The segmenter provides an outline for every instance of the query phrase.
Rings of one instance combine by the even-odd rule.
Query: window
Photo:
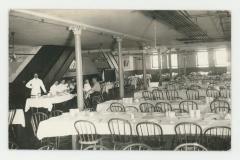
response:
[[[221,67],[222,66],[227,66],[228,61],[227,63],[228,56],[227,53],[226,48],[222,48],[224,49],[216,49],[214,52],[215,66]]]
[[[73,60],[69,67],[69,70],[76,70],[76,62],[77,61]]]
[[[197,60],[197,67],[208,67],[209,66],[208,59],[208,52],[206,51],[198,51],[197,54],[197,58],[196,56]]]
[[[152,65],[152,69],[158,69],[159,68],[158,61],[158,54],[154,55],[151,56],[152,61],[151,59]]]
[[[178,68],[178,59],[177,54],[171,54],[171,67],[174,68]]]

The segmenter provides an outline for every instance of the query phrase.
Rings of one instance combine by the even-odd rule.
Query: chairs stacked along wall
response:
[[[95,145],[99,143],[100,143],[101,139],[99,135],[97,133],[95,125],[91,122],[86,120],[79,120],[74,123],[75,130],[77,131],[79,139],[79,143],[81,146],[80,150],[84,149],[84,145]]]
[[[203,138],[203,142],[206,147],[210,150],[227,150],[231,149],[231,129],[230,127],[222,126],[218,126],[214,127],[211,127],[205,130]]]
[[[110,111],[113,112],[125,112],[125,106],[124,108],[123,104],[115,102],[113,103],[111,103],[110,107]]]
[[[163,136],[163,132],[162,128],[159,124],[152,122],[141,122],[137,124],[136,129],[140,144],[141,143],[143,143],[155,149],[162,149],[163,145],[164,145]]]
[[[179,107],[181,113],[187,112],[188,114],[190,111],[191,110],[198,110],[198,104],[197,103],[193,101],[187,100],[188,101],[184,101],[180,102]]]
[[[155,106],[153,104],[146,102],[142,103],[139,105],[139,107],[140,111],[144,113],[154,112],[155,110]]]
[[[112,138],[112,142],[114,143],[114,151],[115,149],[119,149],[118,147],[120,147],[120,149],[130,143],[132,143],[132,128],[130,122],[127,120],[118,118],[114,118],[109,120],[108,125]]]

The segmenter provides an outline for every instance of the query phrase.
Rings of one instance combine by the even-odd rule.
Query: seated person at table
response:
[[[89,98],[91,91],[91,85],[90,87],[89,81],[87,78],[84,82],[84,86],[83,89],[85,97],[86,98],[84,99]]]
[[[59,92],[58,89],[59,82],[58,81],[54,81],[56,82],[50,87],[50,92],[49,90],[50,94],[55,95]]]
[[[67,83],[66,85],[64,78],[59,85],[58,84],[58,88],[57,86],[59,92],[64,93],[62,92],[67,92],[69,90],[68,85]]]
[[[34,78],[27,83],[26,86],[26,87],[31,89],[31,96],[40,96],[41,94],[41,88],[45,94],[47,93],[44,85],[42,80],[38,78],[38,74],[36,72],[34,75]]]
[[[93,85],[90,91],[91,92],[91,96],[99,95],[101,91],[100,83],[98,82],[96,78],[94,78],[92,79]]]
[[[67,85],[68,88],[70,93],[72,93],[74,91],[75,87],[75,86],[72,80],[68,80]]]

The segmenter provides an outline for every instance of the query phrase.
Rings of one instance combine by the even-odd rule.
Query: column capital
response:
[[[81,35],[83,27],[79,26],[70,26],[69,29],[70,30],[75,34],[73,35]]]
[[[122,39],[124,39],[120,36],[113,36],[113,40],[114,39],[118,42],[122,42]]]

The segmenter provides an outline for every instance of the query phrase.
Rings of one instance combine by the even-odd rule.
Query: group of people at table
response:
[[[48,94],[51,95],[57,95],[64,92],[72,93],[76,92],[76,83],[75,79],[69,80],[66,84],[66,80],[64,79],[63,79],[59,82],[60,81],[55,81],[53,85],[51,86]],[[31,89],[31,97],[37,97],[42,95],[42,91],[45,93],[43,94],[47,94],[47,91],[43,82],[39,77],[38,79],[38,75],[39,74],[35,73],[33,79],[30,80],[26,85],[27,88]],[[92,88],[87,78],[84,82],[83,90],[85,95],[85,98],[90,97],[90,95],[95,95],[99,93],[100,93],[101,89],[100,84],[95,77],[94,79],[93,77],[92,82],[93,83]]]
[[[102,126],[102,122],[101,118],[104,118],[103,114],[105,114],[111,117],[117,116],[118,118],[122,116],[124,117],[124,115],[119,113],[119,117],[115,114],[106,114],[108,109],[115,103],[121,103],[121,106],[125,107],[125,104],[132,104],[134,107],[134,103],[136,107],[144,101],[147,102],[144,100],[140,102],[133,102],[133,98],[129,98],[132,100],[130,101],[126,101],[126,99],[123,101],[107,101],[98,105],[96,114],[100,116],[100,119],[96,118],[98,117],[93,118],[90,116],[85,116],[85,114],[81,114],[81,116],[80,115],[81,112],[75,112],[69,113],[70,118],[65,119],[64,116],[66,117],[68,115],[64,114],[63,117],[66,121],[69,121],[69,123],[66,122],[67,125],[65,130],[60,129],[62,133],[48,130],[48,132],[46,132],[46,128],[51,128],[51,127],[53,123],[55,127],[57,123],[62,121],[61,116],[57,119],[50,119],[43,122],[44,123],[40,122],[39,127],[40,127],[37,134],[40,139],[46,137],[70,135],[75,135],[76,133],[75,129],[73,124],[76,123],[76,120],[79,120],[80,117],[86,120],[90,120],[91,122],[91,119],[100,125],[95,127],[103,134],[109,134],[109,132]],[[57,81],[51,86],[48,94],[53,95],[58,95],[59,93],[66,92],[70,92],[70,93],[75,90],[76,86],[76,85],[75,81],[70,81],[66,84],[64,79],[60,83]],[[96,78],[92,78],[92,85],[90,85],[89,81],[87,78],[84,82],[83,90],[85,99],[91,99],[93,96],[98,95],[101,93],[101,86],[99,82],[98,82]],[[41,96],[41,89],[46,95],[47,93],[46,89],[41,79],[38,78],[38,74],[34,74],[34,78],[27,83],[26,87],[31,89],[31,96]],[[230,118],[228,113],[228,117],[225,117],[225,120],[227,120],[226,124],[229,126],[229,122],[228,121]],[[155,118],[152,114],[150,119],[150,120]],[[167,124],[172,126],[173,125],[167,122]],[[58,131],[58,128],[53,129]],[[76,115],[74,118],[71,116]],[[176,104],[172,104],[173,107]],[[138,108],[141,112],[142,112],[140,108]],[[210,105],[208,104],[202,104],[205,105]],[[200,109],[202,113],[201,106],[200,108]],[[145,114],[142,116],[146,116]],[[140,119],[142,119],[141,117],[140,115]],[[176,119],[177,123],[178,119]],[[132,113],[131,116],[132,118]],[[171,133],[172,135],[172,130]]]

